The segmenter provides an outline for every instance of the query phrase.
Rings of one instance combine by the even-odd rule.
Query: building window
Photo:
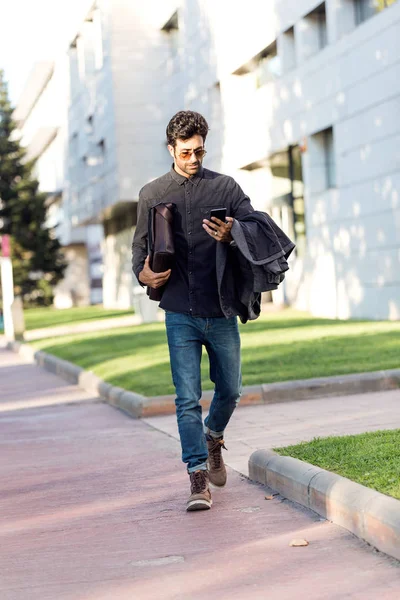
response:
[[[106,153],[106,144],[104,139],[102,139],[97,143],[98,150],[97,152],[99,160],[99,164],[103,164],[105,159]]]
[[[90,155],[84,157],[85,164],[90,167],[96,167],[103,164],[105,159],[106,153],[106,147],[105,140],[101,139],[98,143],[93,146]]]
[[[70,153],[69,157],[70,159],[70,166],[72,167],[76,165],[78,161],[79,151],[79,137],[77,132],[76,132],[74,133],[73,133],[70,139]]]
[[[252,174],[248,179],[248,183],[252,189],[251,195],[254,206],[259,210],[266,210],[275,219],[278,224],[296,243],[296,251],[298,256],[304,255],[306,242],[305,208],[304,197],[304,190],[302,166],[302,151],[299,145],[288,147],[265,158],[242,167],[246,171]]]
[[[168,21],[165,24],[162,28],[162,32],[163,31],[167,33],[170,33],[179,29],[178,11],[175,11]]]
[[[336,177],[336,166],[334,146],[334,139],[333,128],[330,127],[311,136],[309,152],[310,152],[310,166],[312,170],[312,174],[311,191],[316,193],[331,188],[335,188],[337,184]]]
[[[87,176],[87,168],[90,166],[88,157],[85,154],[81,159],[79,163],[79,173],[78,177],[79,177],[78,181],[81,185],[85,183]]]
[[[176,70],[176,59],[178,55],[179,43],[179,26],[178,11],[176,11],[165,24],[160,30],[166,35],[166,39],[169,51],[169,55],[167,67],[167,72],[170,74]]]
[[[323,49],[327,44],[327,33],[326,14],[325,1],[304,18],[305,25],[307,29],[306,48],[305,55],[309,56]]]
[[[326,171],[326,176],[327,188],[332,188],[336,187],[336,166],[335,162],[334,149],[333,128],[328,128],[322,132],[323,138],[325,155]]]
[[[276,41],[271,44],[256,57],[257,65],[256,69],[257,87],[260,87],[265,84],[281,75],[281,70],[280,59],[278,55]]]
[[[378,13],[387,8],[396,2],[396,0],[355,0],[355,9],[356,19],[357,25],[367,20],[371,17]]]
[[[232,73],[241,76],[251,74],[255,77],[256,87],[260,87],[265,84],[281,75],[281,62],[279,54],[278,56],[277,43],[278,42],[274,41],[245,64]]]
[[[281,41],[282,57],[282,69],[286,72],[292,69],[296,66],[295,34],[294,27],[291,27],[283,33]]]
[[[304,255],[306,242],[305,215],[304,190],[302,167],[301,149],[297,146],[290,146],[284,151],[276,153],[270,156],[269,161],[272,179],[272,183],[271,196],[272,196],[271,207],[272,211],[276,214],[280,213],[280,221],[282,226],[287,232],[289,236],[293,236],[297,247],[297,254],[300,256]]]
[[[80,89],[80,80],[78,60],[77,42],[74,40],[70,47],[69,52],[69,71],[70,93],[70,100],[72,101]]]
[[[86,131],[87,135],[92,135],[94,131],[93,115],[90,115],[86,120]]]

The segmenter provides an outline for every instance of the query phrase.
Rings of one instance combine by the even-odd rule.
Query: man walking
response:
[[[227,476],[222,454],[225,429],[240,398],[241,390],[241,373],[240,340],[236,315],[226,319],[217,283],[216,244],[223,244],[228,246],[228,258],[237,251],[231,235],[233,221],[254,212],[249,199],[232,178],[206,169],[202,165],[208,128],[206,120],[198,112],[180,111],[170,120],[166,132],[169,151],[174,162],[169,172],[143,187],[139,194],[138,217],[132,247],[132,259],[133,271],[141,284],[154,288],[165,286],[160,305],[166,311],[166,326],[173,382],[176,390],[176,411],[183,459],[190,477],[191,493],[187,505],[187,511],[210,509],[212,502],[209,483],[221,487],[225,485]],[[175,262],[174,268],[162,273],[155,273],[150,268],[147,247],[148,215],[149,208],[161,202],[175,203],[174,224]],[[200,366],[202,346],[206,348],[210,363],[210,379],[216,386],[208,417],[202,423]],[[227,219],[223,221],[210,216],[210,211],[216,208],[226,208]]]

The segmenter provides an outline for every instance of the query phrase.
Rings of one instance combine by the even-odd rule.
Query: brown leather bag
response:
[[[148,230],[148,251],[150,268],[157,273],[166,271],[174,266],[175,258],[175,254],[173,228],[173,212],[175,207],[175,203],[160,203],[149,209]],[[156,289],[147,287],[147,293],[150,299],[157,301],[161,300],[166,285]]]

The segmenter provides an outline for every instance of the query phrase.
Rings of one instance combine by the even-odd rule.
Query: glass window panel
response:
[[[356,0],[356,17],[358,24],[362,23],[383,10],[394,4],[398,0]]]

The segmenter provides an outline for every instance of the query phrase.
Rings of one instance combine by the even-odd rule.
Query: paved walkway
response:
[[[200,513],[185,513],[184,504],[188,491],[188,479],[180,460],[178,441],[143,422],[134,420],[52,375],[22,361],[15,355],[0,350],[0,600],[195,600],[213,596],[220,599],[339,600],[346,598],[364,600],[398,600],[400,585],[400,564],[379,553],[341,528],[320,519],[317,515],[281,499],[265,500],[265,488],[251,483],[231,469],[227,488],[213,492],[214,505],[211,511]],[[290,540],[301,537],[311,543],[305,548],[289,548]]]
[[[319,437],[354,434],[381,429],[391,429],[400,428],[400,389],[398,390],[348,396],[245,407],[241,407],[236,410],[229,424],[225,437],[228,450],[224,455],[227,463],[233,468],[246,475],[248,474],[248,458],[254,450],[286,446]],[[147,423],[179,440],[175,415],[160,417],[153,417],[145,419]]]

